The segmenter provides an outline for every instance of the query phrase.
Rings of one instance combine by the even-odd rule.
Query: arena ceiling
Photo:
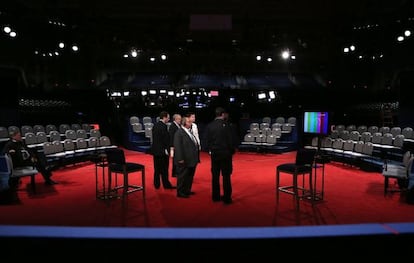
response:
[[[307,67],[333,63],[341,54],[342,46],[352,40],[358,39],[368,47],[379,48],[380,42],[400,21],[406,22],[413,14],[413,1],[405,0],[390,1],[384,0],[359,0],[340,1],[318,0],[311,1],[301,0],[189,0],[181,1],[159,0],[122,0],[118,1],[100,0],[70,0],[38,1],[16,0],[2,6],[0,16],[1,22],[16,23],[22,43],[16,45],[47,50],[54,48],[57,41],[63,40],[77,42],[85,54],[96,61],[103,63],[110,63],[122,59],[122,55],[133,49],[149,55],[167,52],[171,58],[182,58],[175,61],[174,66],[184,62],[194,65],[196,59],[214,60],[213,65],[247,63],[237,58],[252,57],[256,54],[271,55],[277,54],[286,47],[295,52],[299,61],[306,61]],[[361,31],[355,34],[355,28],[371,31],[371,35],[361,36]],[[49,21],[65,23],[63,29]],[[380,28],[372,30],[368,26],[378,24]]]

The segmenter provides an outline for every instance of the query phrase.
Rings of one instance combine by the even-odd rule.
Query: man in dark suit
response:
[[[215,111],[216,118],[208,124],[206,132],[206,148],[210,154],[211,160],[212,182],[212,198],[214,202],[222,200],[226,204],[232,203],[232,192],[231,175],[233,170],[232,163],[232,158],[235,151],[234,144],[234,139],[232,135],[232,130],[227,120],[228,116],[226,111],[222,107],[218,107]],[[223,180],[223,197],[220,196],[220,172]]]
[[[181,124],[182,116],[179,114],[174,114],[173,117],[173,121],[170,126],[168,130],[170,135],[170,155],[173,159],[174,153],[174,136],[177,130],[181,128]],[[176,166],[173,161],[172,164],[172,177],[176,177]]]
[[[153,126],[152,131],[152,137],[151,154],[153,155],[154,173],[154,187],[159,190],[161,181],[163,185],[164,189],[175,189],[169,180],[168,175],[169,160],[170,140],[167,124],[166,124],[169,120],[170,117],[167,111],[162,111],[159,116],[159,121]]]
[[[199,148],[198,141],[190,129],[192,124],[189,117],[183,117],[181,122],[182,128],[177,131],[174,136],[174,162],[176,166],[177,176],[177,197],[183,198],[187,198],[191,195],[195,193],[191,191],[191,190],[196,169],[197,165],[200,161],[199,154]]]

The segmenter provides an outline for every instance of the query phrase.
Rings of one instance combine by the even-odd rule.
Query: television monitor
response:
[[[310,133],[314,134],[327,135],[329,132],[329,113],[326,111],[305,111],[304,114],[304,122],[303,129],[304,133]]]

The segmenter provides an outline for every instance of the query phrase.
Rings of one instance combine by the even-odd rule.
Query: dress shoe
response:
[[[160,187],[160,185],[156,185],[154,184],[155,189],[159,189]]]
[[[186,194],[188,195],[195,195],[195,192],[191,191]]]
[[[57,182],[50,179],[44,182],[46,183],[44,184],[48,185],[52,185],[59,184]]]
[[[177,197],[182,198],[189,198],[189,195],[185,194],[177,194]]]
[[[227,199],[223,199],[223,203],[226,204],[231,204],[233,202],[232,199],[233,198],[225,198]]]
[[[222,199],[220,196],[219,198],[215,198],[211,199],[214,201],[212,202],[217,202],[222,201]]]
[[[164,187],[164,189],[175,189],[178,187],[174,186],[168,186]]]

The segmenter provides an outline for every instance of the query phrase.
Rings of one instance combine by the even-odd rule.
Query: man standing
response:
[[[206,148],[210,154],[211,160],[212,184],[212,199],[215,203],[221,200],[226,204],[232,203],[232,191],[231,176],[233,168],[232,163],[232,158],[235,151],[231,127],[230,126],[227,121],[228,115],[224,108],[218,106],[215,110],[215,114],[216,118],[208,124],[206,132]],[[220,173],[222,176],[223,194],[222,198],[220,195]]]
[[[159,120],[152,129],[152,137],[151,154],[153,155],[154,173],[154,187],[159,190],[161,182],[161,180],[163,185],[164,189],[175,189],[169,180],[168,175],[169,160],[170,140],[167,124],[170,118],[169,113],[165,111],[162,111],[159,116]]]
[[[181,128],[181,122],[182,116],[179,114],[174,114],[173,117],[173,121],[170,126],[168,130],[170,135],[170,155],[173,159],[174,155],[174,134],[175,134],[177,130]],[[176,177],[176,167],[174,161],[172,164],[172,177]]]
[[[177,176],[177,197],[186,198],[195,193],[191,191],[193,180],[197,165],[200,161],[199,154],[199,148],[197,140],[190,130],[191,124],[189,117],[182,117],[182,128],[178,130],[175,134],[174,139],[174,162],[176,166]]]
[[[186,118],[187,117],[190,119],[191,125],[190,129],[197,140],[199,148],[200,151],[201,149],[201,142],[200,140],[198,127],[196,123],[195,124],[196,118],[195,114],[194,112],[190,112],[186,114]]]

